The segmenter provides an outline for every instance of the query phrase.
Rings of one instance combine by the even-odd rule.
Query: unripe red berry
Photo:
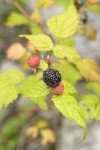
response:
[[[52,88],[52,92],[57,95],[63,94],[62,93],[64,90],[64,86],[60,81],[59,85],[54,88]]]
[[[31,56],[28,61],[28,63],[29,67],[34,68],[36,68],[40,63],[40,59],[36,56]]]

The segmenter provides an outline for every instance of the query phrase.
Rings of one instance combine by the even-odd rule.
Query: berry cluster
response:
[[[58,95],[62,93],[64,91],[64,87],[62,83],[61,82],[61,75],[58,70],[52,69],[48,69],[44,71],[43,76],[43,80],[46,84],[48,86],[52,88],[52,92],[55,94],[59,94]]]
[[[40,58],[34,55],[30,57],[28,61],[28,66],[32,68],[35,68],[39,66],[40,62]],[[48,66],[52,65],[51,64],[51,60],[49,58],[45,58],[44,61],[47,62]]]
[[[61,82],[61,75],[58,70],[52,69],[48,69],[44,71],[43,76],[43,80],[46,84],[48,86],[52,88],[52,92],[55,94],[59,94],[58,95],[62,93],[64,91],[64,87],[62,83]],[[34,68],[38,67],[40,63],[40,61],[39,57],[35,56],[31,56],[28,61],[28,63],[29,67]],[[51,63],[50,59],[46,58],[48,59],[45,59],[45,60],[48,64],[49,66]]]

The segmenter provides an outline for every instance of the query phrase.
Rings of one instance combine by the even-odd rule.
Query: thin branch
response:
[[[12,114],[15,115],[28,114],[32,114],[33,112],[36,113],[44,110],[41,110],[43,109],[36,107],[38,108],[35,108],[27,110],[22,110],[16,111]],[[48,105],[48,109],[51,110],[53,109],[54,105]]]
[[[44,34],[45,33],[46,34],[44,30],[41,26],[41,24],[36,24],[36,22],[34,22],[30,15],[24,8],[20,6],[16,0],[12,0],[12,2],[21,13],[28,19],[35,24],[40,27]]]
[[[17,0],[12,0],[12,2],[16,7],[23,15],[27,17],[27,19],[28,19],[33,22],[32,17],[31,19],[30,14],[25,11],[26,10],[22,8],[16,1]]]

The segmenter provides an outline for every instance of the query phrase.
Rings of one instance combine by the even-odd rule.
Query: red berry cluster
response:
[[[28,61],[28,63],[29,67],[34,68],[38,67],[40,63],[40,58],[34,55],[35,56],[31,56]],[[58,83],[56,87],[52,87],[52,92],[57,95],[63,94],[62,93],[64,90],[64,86],[60,81],[59,84]],[[48,63],[49,67],[51,64],[51,62],[49,58],[45,58],[47,59],[43,59]],[[53,69],[48,69],[51,70],[55,70]],[[57,70],[56,71],[57,73]],[[55,78],[55,80],[56,80],[56,79]]]
[[[29,67],[34,68],[38,67],[40,63],[40,58],[37,56],[34,55],[30,57],[28,61],[28,63]],[[51,62],[49,58],[45,58],[45,60],[44,58],[45,62],[49,63],[48,64],[49,67],[51,64]]]

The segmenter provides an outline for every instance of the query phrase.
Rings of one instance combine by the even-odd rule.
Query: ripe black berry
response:
[[[59,70],[52,69],[48,69],[44,71],[43,76],[43,80],[47,85],[47,86],[51,87],[55,87],[60,83],[61,79],[61,74],[57,71]]]

